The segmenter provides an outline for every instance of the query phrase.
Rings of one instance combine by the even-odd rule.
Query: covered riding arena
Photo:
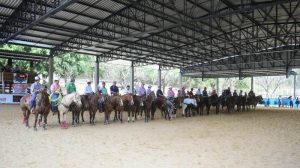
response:
[[[0,58],[6,58],[10,64],[13,59],[48,63],[49,69],[48,84],[53,83],[53,61],[55,57],[65,53],[81,53],[95,58],[94,70],[95,86],[99,84],[99,62],[107,62],[115,60],[131,61],[131,86],[134,85],[135,66],[158,65],[158,85],[161,85],[161,70],[180,69],[178,85],[182,87],[182,77],[213,78],[217,80],[216,88],[219,94],[218,78],[237,77],[241,79],[251,78],[251,89],[255,90],[252,77],[265,76],[291,75],[294,68],[300,68],[300,0],[294,0],[50,0],[0,0],[0,44],[10,44],[49,49],[46,55],[4,50],[0,50]],[[256,110],[228,113],[224,110],[219,114],[214,114],[184,118],[179,111],[176,119],[167,122],[161,117],[160,110],[156,111],[155,120],[145,123],[142,118],[132,123],[114,123],[103,125],[103,114],[96,112],[96,126],[91,126],[87,123],[80,123],[78,127],[71,127],[65,130],[59,129],[56,116],[48,115],[48,130],[27,128],[22,123],[22,112],[17,104],[0,104],[0,167],[148,167],[216,167],[225,168],[229,167],[300,168],[300,113],[299,109],[277,108],[267,108],[259,106]],[[1,74],[1,92],[5,93],[6,82]],[[71,114],[67,114],[68,123],[71,123]],[[30,127],[34,119],[30,117]],[[89,117],[86,111],[85,118]]]

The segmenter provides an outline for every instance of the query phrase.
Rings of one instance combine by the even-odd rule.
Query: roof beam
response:
[[[48,3],[43,1],[37,2],[33,0],[23,0],[21,3],[4,25],[1,30],[1,32],[3,32],[0,37],[2,42],[6,43],[7,42],[12,39],[21,34],[35,25],[36,25],[45,19],[59,11],[62,10],[71,4],[77,1],[78,0],[62,0],[64,1],[57,0],[51,1],[53,4],[53,8],[49,10],[45,7],[43,3]],[[19,24],[21,19],[22,20],[27,20],[27,22],[22,22],[23,28],[19,29],[12,25]],[[30,10],[34,10],[34,14],[30,14]],[[4,34],[4,32],[8,32],[8,34]],[[16,29],[11,29],[14,27]]]

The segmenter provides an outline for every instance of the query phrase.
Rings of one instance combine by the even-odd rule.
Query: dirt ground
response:
[[[261,108],[255,111],[229,114],[224,112],[219,115],[199,116],[187,118],[179,117],[171,121],[166,121],[160,117],[158,112],[155,120],[145,124],[142,119],[132,123],[112,123],[107,126],[103,124],[103,114],[97,113],[96,117],[97,121],[96,126],[91,126],[86,123],[76,127],[70,127],[66,130],[61,130],[57,123],[57,116],[49,115],[48,130],[44,131],[41,127],[36,133],[32,128],[25,128],[21,121],[22,115],[18,105],[0,105],[0,167],[11,168],[46,167],[50,168],[59,167],[71,168],[84,167],[162,167],[183,168],[187,167],[222,168],[300,168],[300,110],[293,109]],[[29,124],[33,125],[32,116]],[[71,118],[68,114],[69,124]],[[84,116],[88,119],[88,113]]]

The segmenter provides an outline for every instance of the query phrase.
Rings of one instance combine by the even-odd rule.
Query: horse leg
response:
[[[81,114],[82,122],[84,123],[85,122],[84,117],[84,110],[81,110]]]
[[[58,112],[58,123],[61,124],[60,117],[60,112]]]
[[[73,108],[72,110],[72,126],[74,127],[75,126],[74,122],[75,118],[75,112]]]
[[[128,110],[128,124],[130,121],[130,116],[131,118],[130,114],[130,110]]]
[[[119,111],[119,118],[122,124],[123,122],[122,115],[123,111],[121,111],[123,110]]]
[[[47,120],[47,115],[44,114],[43,117],[44,117],[43,128],[44,130],[48,129],[46,128]]]
[[[34,131],[37,131],[37,126],[36,128],[38,118],[38,114],[36,112],[35,116],[34,127]]]
[[[29,127],[29,121],[30,111],[28,110],[26,110],[26,127],[30,128]]]

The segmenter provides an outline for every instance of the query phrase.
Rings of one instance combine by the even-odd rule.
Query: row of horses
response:
[[[76,127],[79,123],[81,115],[82,122],[85,122],[84,116],[84,112],[87,111],[89,112],[89,121],[91,125],[95,125],[95,118],[97,111],[104,114],[104,125],[109,124],[110,120],[110,115],[114,110],[114,121],[118,121],[123,122],[123,117],[122,113],[127,110],[128,114],[128,122],[134,122],[138,116],[143,117],[143,113],[145,116],[145,122],[147,122],[151,119],[154,120],[154,114],[157,108],[161,109],[162,112],[165,116],[165,118],[170,120],[172,116],[174,116],[174,108],[168,108],[166,100],[163,98],[156,98],[154,92],[151,92],[148,96],[144,97],[136,95],[119,95],[113,96],[98,94],[80,95],[76,93],[69,94],[63,97],[61,101],[57,103],[58,119],[61,128],[68,128],[66,120],[66,115],[69,111],[72,112],[72,125]],[[51,108],[51,103],[48,94],[44,91],[40,91],[37,95],[34,110],[34,130],[37,130],[37,124],[40,125],[43,121],[43,128],[46,129],[47,122],[47,118]],[[20,105],[23,112],[23,122],[29,128],[30,105],[31,95],[29,94],[22,97],[20,101]]]
[[[230,113],[236,111],[243,111],[252,109],[256,110],[255,109],[258,103],[262,101],[262,96],[254,96],[250,97],[233,95],[226,95],[228,96],[223,95],[221,96],[214,95],[210,96],[196,96],[192,98],[183,100],[183,104],[182,115],[187,117],[191,115],[192,112],[194,116],[195,114],[195,110],[198,115],[203,115],[204,111],[204,107],[208,116],[209,113],[212,106],[216,108],[216,114],[219,114],[220,110],[221,107],[222,111],[225,106],[228,112]]]
[[[58,121],[61,128],[68,128],[66,120],[66,115],[69,111],[72,112],[72,125],[77,126],[80,122],[80,116],[82,122],[85,122],[84,115],[85,110],[89,112],[89,122],[91,125],[95,125],[95,118],[97,111],[104,114],[104,123],[105,125],[110,123],[110,117],[112,112],[115,112],[113,120],[123,122],[123,112],[126,111],[128,115],[127,122],[134,122],[138,117],[142,118],[144,113],[145,122],[147,122],[154,119],[155,111],[160,108],[162,116],[166,119],[170,120],[176,117],[176,110],[182,107],[183,115],[185,116],[189,116],[195,111],[202,116],[205,107],[208,115],[211,107],[212,106],[216,107],[216,113],[218,114],[221,107],[226,106],[228,111],[229,112],[233,111],[236,105],[238,110],[245,109],[251,105],[256,106],[257,102],[262,98],[246,98],[237,96],[219,97],[216,95],[208,97],[199,96],[192,98],[177,97],[172,101],[167,100],[165,97],[156,97],[153,91],[150,94],[144,97],[137,95],[119,95],[113,96],[98,94],[80,95],[77,93],[68,94],[62,98],[61,102],[58,102],[56,108],[58,112]],[[46,129],[47,121],[47,117],[50,112],[51,106],[49,96],[45,91],[40,91],[37,95],[34,110],[34,114],[35,118],[34,123],[34,130],[37,130],[37,124],[40,125],[43,121],[43,128]],[[23,114],[23,122],[29,128],[29,119],[30,113],[29,104],[32,96],[29,94],[22,97],[20,103]]]

